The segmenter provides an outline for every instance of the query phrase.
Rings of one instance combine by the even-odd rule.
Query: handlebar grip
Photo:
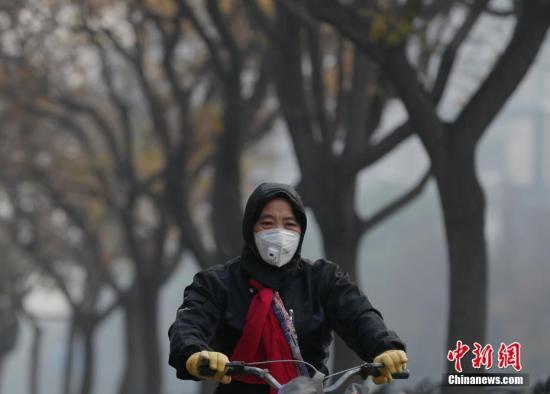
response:
[[[392,378],[395,379],[408,379],[410,375],[410,371],[408,369],[404,369],[406,370],[400,372],[394,373],[392,374]],[[380,372],[379,370],[375,370],[374,372],[373,370],[372,376],[375,377],[380,376]]]
[[[392,378],[397,379],[408,379],[410,374],[410,373],[408,369],[405,369],[404,371],[393,373],[391,375]],[[380,371],[377,370],[372,372],[372,376],[376,377],[379,376],[380,376]]]
[[[364,364],[366,365],[368,369],[372,369],[370,375],[374,377],[380,376],[380,372],[379,368],[383,368],[385,366],[381,363],[372,363],[368,364]],[[407,369],[403,369],[405,370],[392,374],[392,378],[397,379],[408,379],[410,375],[410,371]]]
[[[408,379],[410,375],[410,373],[408,369],[406,369],[401,372],[396,373],[392,374],[392,378],[395,379]]]
[[[216,371],[210,368],[208,358],[205,358],[201,356],[199,362],[198,371],[201,376],[214,376],[216,372]]]
[[[200,375],[206,377],[210,376],[214,376],[217,371],[210,368],[209,365],[209,359],[201,357],[199,363],[198,371]],[[229,376],[238,374],[243,368],[243,364],[238,362],[227,362],[226,365],[227,370],[224,374]]]

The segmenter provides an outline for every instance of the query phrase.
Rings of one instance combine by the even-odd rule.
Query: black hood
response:
[[[300,266],[300,258],[301,248],[307,226],[307,220],[303,203],[300,197],[294,188],[289,185],[277,183],[262,183],[253,191],[248,200],[245,209],[242,228],[244,243],[245,243],[242,255],[243,266],[250,275],[263,284],[272,288],[280,288],[284,283],[284,278],[297,272]],[[269,265],[262,260],[257,250],[254,239],[254,227],[263,209],[268,202],[275,198],[284,198],[291,204],[294,214],[301,228],[301,235],[299,244],[296,252],[292,260],[287,264],[279,268]]]

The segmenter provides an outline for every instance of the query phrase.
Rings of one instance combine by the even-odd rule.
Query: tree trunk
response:
[[[458,144],[451,144],[452,150],[449,154],[447,162],[436,171],[437,182],[439,188],[448,245],[449,265],[449,293],[450,303],[449,310],[447,344],[448,350],[454,350],[458,339],[472,348],[475,341],[485,346],[487,304],[488,262],[485,234],[485,198],[475,170],[474,149],[469,149],[467,153],[463,147],[460,152]],[[463,372],[468,372],[473,370],[469,353],[462,361]],[[448,362],[447,367],[448,372],[454,372],[454,363]],[[456,392],[451,388],[446,388],[444,392]]]
[[[242,145],[244,104],[241,96],[240,77],[237,73],[231,75],[225,83],[225,105],[223,119],[224,129],[219,138],[215,160],[215,169],[212,196],[212,223],[218,259],[222,263],[238,255],[242,247],[241,225],[242,219],[241,192],[241,168],[240,164]]]
[[[358,222],[354,205],[356,186],[354,179],[346,181],[333,181],[321,190],[327,191],[318,201],[308,199],[312,207],[321,228],[325,254],[328,259],[338,264],[343,271],[348,273],[352,281],[358,283],[358,276],[356,270],[356,262],[359,243],[359,235]],[[361,361],[354,351],[350,349],[340,337],[336,335],[333,358],[335,371],[343,370],[357,364]],[[328,191],[333,191],[330,197],[330,203],[327,203]]]
[[[30,367],[29,394],[38,394],[39,390],[39,369],[41,353],[42,329],[33,321],[33,336],[31,348]]]
[[[157,320],[158,322],[158,288],[148,281],[137,279],[141,286],[134,284],[134,289],[122,305],[125,311],[126,345],[126,363],[125,370],[119,393],[124,394],[153,394],[161,392],[161,385],[160,362]]]
[[[93,383],[95,374],[94,363],[95,356],[94,347],[94,336],[96,327],[94,323],[88,322],[83,325],[81,332],[81,338],[83,343],[84,359],[82,375],[82,381],[80,389],[80,394],[90,394],[93,389]]]

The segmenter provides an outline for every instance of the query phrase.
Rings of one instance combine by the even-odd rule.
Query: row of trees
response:
[[[417,68],[408,59],[406,53],[407,37],[388,40],[392,33],[398,33],[400,24],[410,21],[410,10],[419,6],[418,2],[410,1],[394,15],[394,23],[387,26],[387,33],[381,41],[371,34],[377,16],[370,16],[334,1],[309,1],[309,10],[319,18],[330,23],[359,47],[368,52],[383,69],[407,111],[409,125],[419,137],[429,158],[438,189],[446,233],[450,270],[449,297],[450,301],[447,342],[448,349],[452,349],[459,338],[468,343],[485,342],[487,314],[488,258],[485,234],[485,199],[476,169],[476,148],[485,131],[524,77],[539,51],[550,26],[550,1],[512,2],[509,10],[494,12],[503,15],[512,15],[516,18],[514,30],[507,44],[477,88],[460,109],[453,120],[443,119],[438,113],[438,103],[442,96],[458,50],[480,15],[491,7],[490,1],[477,1],[469,3],[469,9],[462,24],[446,47],[439,62],[439,71],[433,81],[423,81]]]
[[[484,197],[475,169],[475,149],[484,131],[525,74],[540,48],[550,21],[548,0],[513,2],[509,10],[492,10],[490,2],[355,1],[345,5],[335,0],[287,1],[222,1],[186,2],[169,0],[90,2],[28,0],[2,6],[0,83],[2,146],[1,198],[7,208],[0,213],[2,239],[15,256],[1,263],[17,278],[1,288],[11,301],[0,304],[1,324],[13,324],[15,312],[25,315],[22,300],[35,283],[59,289],[71,311],[68,327],[64,392],[91,393],[94,380],[94,333],[116,308],[124,310],[126,364],[118,393],[160,393],[162,385],[157,324],[159,291],[189,251],[203,268],[222,262],[240,252],[240,223],[242,215],[243,156],[247,148],[261,139],[279,118],[286,123],[300,170],[298,189],[320,225],[326,254],[356,278],[357,254],[360,238],[419,194],[432,174],[436,178],[449,246],[450,278],[449,345],[456,340],[484,342],[486,311],[487,255],[484,234]],[[515,29],[505,49],[453,120],[445,120],[437,113],[459,52],[479,18],[486,13],[516,19]],[[371,217],[361,218],[354,209],[358,173],[386,155],[412,135],[418,135],[432,164],[414,186]],[[410,118],[394,130],[380,130],[381,117],[390,101],[401,100]],[[351,352],[338,342],[336,349],[336,369],[349,365]],[[81,343],[85,353],[83,371],[72,370],[75,345]],[[15,336],[1,347],[0,358],[12,348]],[[457,13],[463,17],[456,29],[447,22]],[[39,392],[36,384],[31,384],[31,393]],[[107,293],[109,303],[99,301]],[[413,47],[415,56],[406,56]]]

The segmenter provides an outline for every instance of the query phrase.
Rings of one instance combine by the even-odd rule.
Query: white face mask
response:
[[[291,260],[297,250],[300,240],[300,234],[293,231],[281,229],[271,229],[258,232],[254,235],[257,248],[263,260],[267,263],[277,267],[283,266]]]

